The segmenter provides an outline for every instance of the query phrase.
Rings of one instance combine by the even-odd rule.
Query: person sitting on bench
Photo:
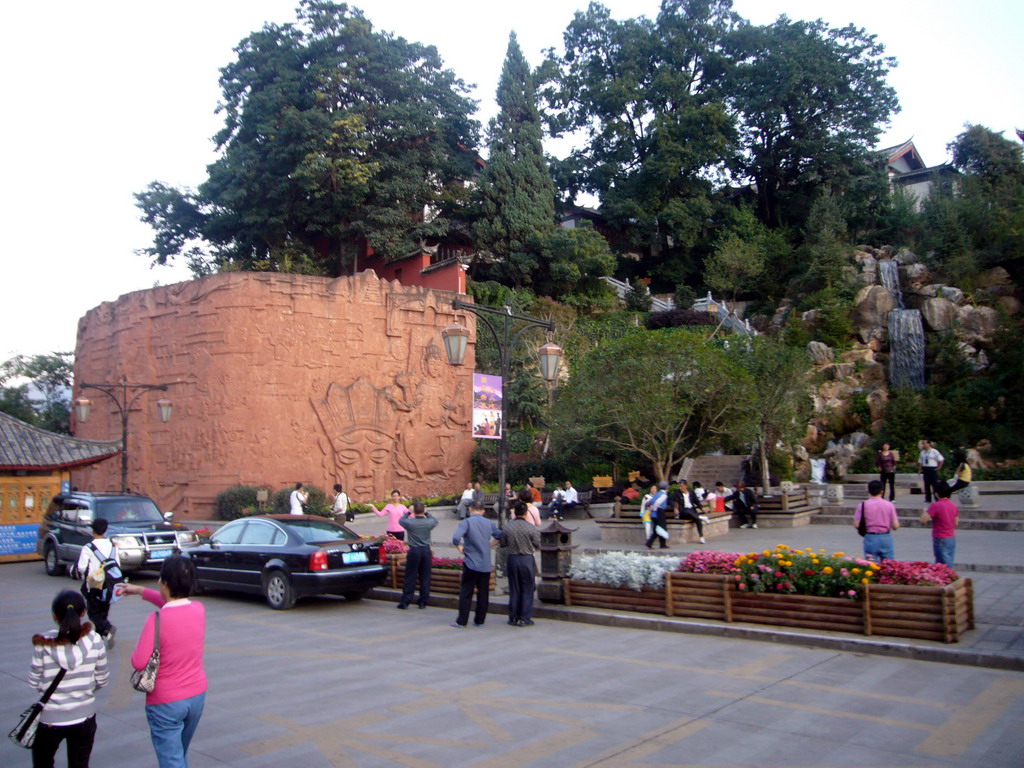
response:
[[[549,506],[550,513],[550,517],[560,520],[564,519],[563,515],[565,511],[578,505],[578,494],[576,490],[572,485],[570,481],[566,481],[564,490],[557,490]]]

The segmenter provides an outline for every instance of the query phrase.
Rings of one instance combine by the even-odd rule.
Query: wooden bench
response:
[[[634,510],[626,510],[626,516],[598,519],[594,520],[600,531],[602,540],[617,543],[644,543],[646,536],[643,525],[639,518],[639,506]],[[682,542],[689,543],[697,542],[699,537],[695,523],[689,519],[672,519],[667,520],[670,547]],[[724,536],[728,534],[730,522],[732,516],[730,512],[722,513],[706,513],[711,520],[703,525],[705,538],[710,539]]]
[[[788,493],[778,490],[771,496],[767,498],[759,496],[758,501],[760,508],[757,517],[759,527],[768,528],[791,528],[800,527],[810,524],[812,517],[821,511],[820,507],[811,501],[809,489],[805,486],[791,489]]]
[[[578,503],[563,510],[563,516],[574,517],[579,509],[588,517],[593,518],[590,509],[593,491],[577,491]],[[545,492],[542,492],[542,501],[539,508],[542,513],[548,513],[550,505],[554,495],[553,492]]]

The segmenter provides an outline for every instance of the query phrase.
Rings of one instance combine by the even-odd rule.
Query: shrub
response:
[[[739,569],[735,562],[744,555],[740,553],[729,553],[713,551],[699,551],[687,555],[677,570],[681,572],[710,574],[736,574]]]
[[[790,593],[856,599],[860,586],[877,581],[876,572],[880,570],[880,565],[864,559],[847,557],[843,552],[827,554],[825,550],[795,550],[785,545],[777,545],[775,549],[741,555],[735,562],[738,571],[735,577],[739,591],[779,593]]]
[[[309,495],[305,510],[306,514],[330,517],[331,504],[323,490],[314,486],[305,485],[304,489]],[[272,497],[273,511],[277,514],[286,514],[290,512],[290,496],[295,487],[287,487],[276,492]]]
[[[890,560],[882,562],[877,574],[879,584],[885,584],[931,586],[945,586],[958,579],[959,575],[948,566],[917,561],[909,562]]]
[[[717,317],[706,312],[678,308],[659,312],[651,312],[646,319],[646,327],[651,330],[684,326],[716,326],[718,322]]]
[[[609,552],[595,555],[583,555],[573,565],[570,574],[572,578],[615,587],[628,587],[638,592],[645,586],[656,588],[664,588],[665,573],[677,570],[682,560],[676,557],[662,557],[629,552]]]
[[[216,495],[215,502],[215,512],[217,519],[227,521],[233,520],[258,511],[257,493],[261,488],[249,486],[233,486]]]

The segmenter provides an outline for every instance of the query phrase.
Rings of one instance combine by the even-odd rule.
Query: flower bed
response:
[[[682,560],[639,555],[635,553],[608,553],[580,559],[565,587],[566,604],[686,617],[767,624],[778,626],[956,642],[963,632],[973,627],[973,584],[945,566],[890,561],[880,564],[836,552],[794,550],[782,544],[774,550],[744,554],[696,552]],[[678,570],[670,570],[672,562],[678,563]]]
[[[430,593],[459,594],[463,562],[462,558],[446,558],[432,557]],[[401,589],[404,583],[406,554],[404,552],[396,555],[389,555],[390,575],[390,586],[395,589]],[[493,591],[496,585],[494,572],[492,570],[490,578],[489,590]]]

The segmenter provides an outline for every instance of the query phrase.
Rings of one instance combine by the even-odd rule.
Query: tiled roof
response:
[[[90,464],[118,453],[121,447],[120,441],[100,441],[80,439],[39,429],[4,413],[0,413],[0,470],[66,468]]]

